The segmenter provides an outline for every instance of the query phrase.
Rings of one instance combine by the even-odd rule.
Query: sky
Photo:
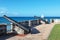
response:
[[[60,17],[60,0],[0,0],[0,16],[7,15],[7,16],[11,16],[16,17],[14,16],[19,17],[24,17],[22,16],[26,17],[25,16],[31,17],[29,16],[42,16],[40,15],[49,16],[55,16]]]

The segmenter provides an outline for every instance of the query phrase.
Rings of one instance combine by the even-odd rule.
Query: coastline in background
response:
[[[40,19],[41,18],[29,17],[11,17],[12,19],[18,22],[30,20]],[[4,24],[10,24],[10,22],[4,18],[2,17],[0,17],[0,24],[6,23]],[[51,19],[60,19],[60,17],[44,17],[44,19],[48,19],[48,21]],[[7,28],[7,30],[10,30],[11,26],[12,25],[8,25]]]

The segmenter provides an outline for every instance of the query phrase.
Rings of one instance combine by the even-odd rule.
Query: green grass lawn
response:
[[[48,40],[60,40],[60,24],[56,24],[52,30],[49,37],[48,36]]]

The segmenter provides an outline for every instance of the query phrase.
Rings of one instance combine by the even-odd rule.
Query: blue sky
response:
[[[9,16],[42,16],[40,15],[49,16],[60,16],[60,0],[0,0],[0,16],[6,15]]]

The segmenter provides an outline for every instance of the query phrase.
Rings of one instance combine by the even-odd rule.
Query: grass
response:
[[[48,40],[60,40],[60,24],[56,24],[52,30],[48,38]]]

